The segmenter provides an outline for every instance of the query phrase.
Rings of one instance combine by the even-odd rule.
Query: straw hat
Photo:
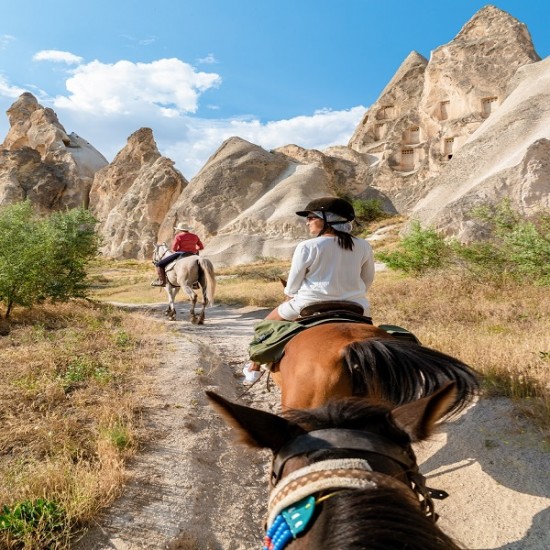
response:
[[[177,232],[183,231],[187,232],[192,231],[192,228],[188,226],[189,225],[183,223],[179,223],[178,225],[174,227],[174,230]]]

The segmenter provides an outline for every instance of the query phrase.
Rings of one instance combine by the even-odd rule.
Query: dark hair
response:
[[[322,230],[318,233],[318,237],[326,233],[329,228],[334,233],[337,238],[338,246],[346,250],[353,250],[354,246],[354,242],[353,237],[350,233],[345,232],[336,230],[333,226],[333,224],[343,223],[341,222],[327,222],[325,212],[322,212],[322,218],[324,223]]]

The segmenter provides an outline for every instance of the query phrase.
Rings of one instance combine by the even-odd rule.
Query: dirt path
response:
[[[74,548],[78,550],[197,549],[252,550],[260,547],[266,498],[266,481],[269,453],[255,454],[232,444],[229,431],[207,403],[203,390],[210,389],[228,398],[268,410],[278,411],[277,389],[268,390],[263,380],[242,397],[241,368],[255,324],[267,311],[254,308],[233,309],[216,306],[208,310],[207,323],[199,328],[181,320],[174,324],[166,358],[155,373],[154,391],[145,406],[149,425],[156,435],[131,464],[131,480],[120,499],[113,505],[99,525],[91,530]],[[544,451],[536,434],[514,417],[512,408],[506,400],[484,400],[473,407],[438,435],[417,450],[422,472],[427,476],[429,485],[449,492],[451,497],[436,504],[442,528],[471,550],[550,550],[550,453]],[[148,312],[161,320],[160,307],[154,307]]]

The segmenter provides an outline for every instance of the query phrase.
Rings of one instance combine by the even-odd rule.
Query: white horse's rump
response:
[[[177,259],[166,266],[166,290],[169,302],[166,314],[171,320],[176,320],[175,298],[180,288],[185,292],[191,301],[190,319],[193,324],[204,324],[205,308],[214,305],[214,299],[216,284],[213,265],[211,261],[205,258],[201,258],[197,255],[191,255]],[[153,264],[172,253],[166,243],[156,244],[153,255]],[[195,313],[195,308],[198,296],[193,287],[197,283],[202,293],[202,308],[198,318]]]

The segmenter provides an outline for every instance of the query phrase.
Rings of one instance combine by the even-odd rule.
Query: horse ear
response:
[[[260,448],[269,448],[275,453],[290,439],[303,432],[300,428],[281,417],[264,411],[233,403],[210,391],[206,391],[210,404],[220,413],[226,422],[236,430],[239,441],[253,447]]]
[[[429,396],[398,407],[391,412],[393,419],[397,426],[406,432],[410,437],[413,442],[425,440],[433,431],[435,425],[451,408],[455,402],[457,393],[456,385],[454,382],[450,382],[433,394]]]

